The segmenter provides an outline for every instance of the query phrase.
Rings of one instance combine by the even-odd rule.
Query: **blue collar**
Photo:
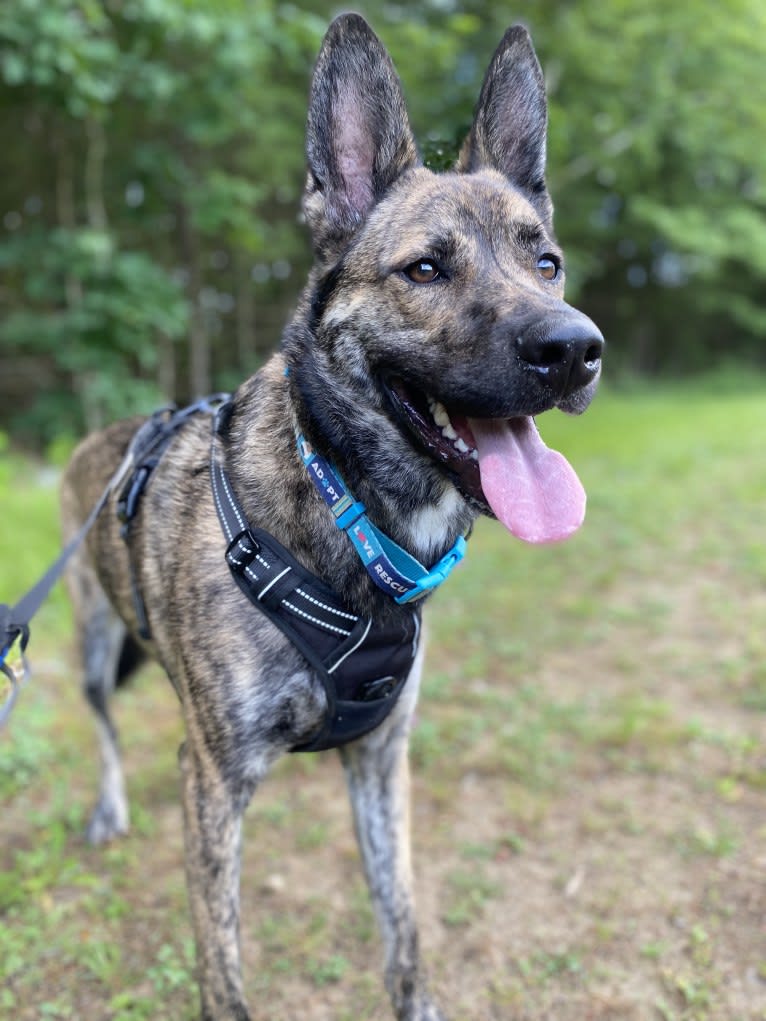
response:
[[[337,471],[322,457],[314,451],[303,435],[296,432],[298,451],[317,490],[332,512],[336,525],[348,534],[365,568],[375,584],[401,604],[412,602],[442,583],[465,554],[467,540],[460,535],[451,549],[429,570],[374,525],[367,516],[364,504],[354,500]]]

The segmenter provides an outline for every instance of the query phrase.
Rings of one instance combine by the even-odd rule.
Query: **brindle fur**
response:
[[[385,50],[361,17],[347,14],[330,27],[314,73],[308,121],[308,175],[304,203],[317,260],[279,353],[239,388],[220,453],[250,522],[275,535],[304,565],[332,586],[355,612],[389,618],[408,612],[374,587],[315,491],[295,450],[294,427],[299,424],[315,447],[332,459],[376,523],[426,564],[439,559],[485,507],[460,492],[452,475],[419,446],[391,408],[382,379],[392,372],[458,410],[481,418],[537,413],[555,405],[577,412],[588,406],[597,370],[556,389],[516,353],[516,338],[596,328],[562,301],[563,282],[542,280],[535,266],[541,252],[557,252],[544,178],[546,105],[540,69],[525,29],[509,29],[487,72],[474,125],[455,172],[436,176],[420,164],[395,71]],[[242,812],[276,758],[310,737],[323,719],[324,688],[297,650],[248,602],[230,577],[209,481],[210,420],[202,414],[180,431],[151,479],[132,527],[131,546],[153,640],[138,639],[126,549],[113,507],[102,514],[69,576],[81,644],[86,694],[96,713],[104,762],[100,797],[89,827],[89,839],[100,843],[128,830],[128,809],[108,698],[121,676],[145,654],[158,658],[179,695],[187,732],[181,752],[187,882],[196,941],[203,1018],[248,1019],[239,962],[239,859]],[[342,750],[362,858],[384,941],[386,985],[399,1021],[438,1021],[444,1017],[428,990],[418,950],[410,868],[407,742],[419,684],[422,648],[400,700],[381,728]],[[62,503],[66,534],[72,534],[95,502],[139,423],[120,423],[82,442],[64,479]],[[422,257],[438,258],[449,274],[434,285],[415,285],[401,270]]]

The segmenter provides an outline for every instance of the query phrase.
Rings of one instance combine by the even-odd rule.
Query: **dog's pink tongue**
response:
[[[564,539],[576,531],[584,521],[586,494],[578,477],[563,455],[545,446],[532,417],[503,420],[468,419],[478,451],[482,490],[495,516],[515,536],[529,543],[549,543]]]

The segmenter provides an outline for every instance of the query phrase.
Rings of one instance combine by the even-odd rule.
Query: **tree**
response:
[[[626,0],[605,4],[562,5],[543,34],[544,55],[551,86],[552,183],[560,211],[558,223],[576,273],[578,296],[613,340],[610,359],[643,371],[688,372],[712,367],[731,357],[763,363],[763,341],[766,334],[763,287],[766,253],[766,109],[760,98],[766,50],[766,10],[755,0],[728,0],[724,3],[668,6],[655,0],[639,4]]]
[[[272,0],[114,0],[20,0],[0,5],[0,123],[5,141],[0,189],[0,425],[41,444],[63,430],[75,433],[124,413],[234,385],[273,347],[307,269],[309,248],[297,214],[304,172],[303,132],[311,67],[332,9],[331,0],[289,6]],[[550,182],[557,208],[556,225],[568,257],[568,294],[596,319],[610,341],[608,365],[651,371],[693,371],[733,357],[763,364],[766,235],[761,71],[766,55],[766,12],[757,0],[670,7],[658,0],[583,1],[577,4],[519,4],[513,14],[529,23],[546,74],[550,104]],[[400,68],[414,125],[429,166],[449,167],[469,126],[483,71],[509,20],[508,6],[471,0],[426,0],[415,9],[397,2],[367,12]]]
[[[36,394],[38,400],[21,398],[28,425],[47,434],[64,423],[74,431],[159,402],[161,389],[174,396],[211,390],[213,383],[213,346],[226,319],[236,319],[241,358],[252,354],[253,308],[249,291],[251,266],[280,232],[259,205],[262,197],[302,171],[300,121],[292,116],[294,81],[283,73],[292,61],[308,67],[321,32],[308,17],[283,34],[279,15],[269,3],[228,5],[227,10],[173,0],[134,0],[129,4],[104,5],[73,0],[24,0],[24,18],[7,7],[0,9],[0,69],[6,87],[0,95],[0,114],[12,137],[29,137],[33,146],[12,148],[13,172],[0,187],[7,233],[0,247],[6,314],[1,337],[7,384]],[[42,366],[49,385],[43,393],[23,379],[38,378]],[[271,80],[276,110],[268,106],[261,83]]]

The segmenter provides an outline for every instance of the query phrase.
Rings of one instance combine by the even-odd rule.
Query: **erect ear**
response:
[[[550,222],[552,206],[545,182],[547,111],[544,77],[527,30],[521,26],[514,26],[507,31],[495,53],[485,77],[471,130],[461,150],[457,169],[466,173],[488,166],[502,172],[536,207],[543,220]]]
[[[310,96],[307,130],[308,177],[304,199],[304,209],[318,252],[327,256],[349,239],[375,204],[403,171],[420,162],[408,120],[400,83],[388,53],[363,18],[355,14],[345,14],[336,19],[327,32],[315,67]]]

